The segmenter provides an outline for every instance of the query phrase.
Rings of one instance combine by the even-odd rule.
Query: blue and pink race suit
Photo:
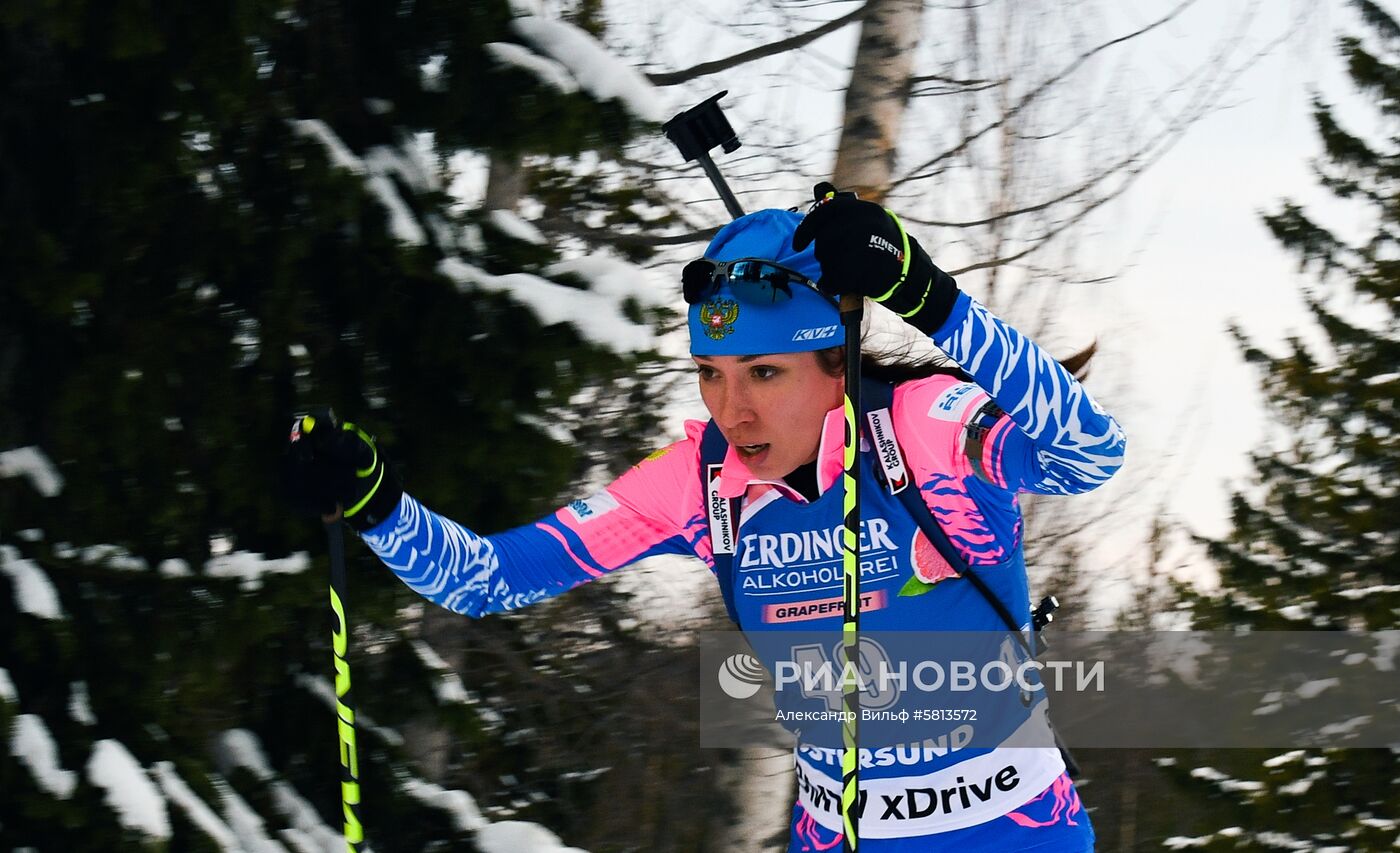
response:
[[[1107,480],[1122,463],[1126,440],[1120,427],[1064,368],[1022,335],[964,293],[933,340],[976,384],[941,375],[896,385],[891,410],[893,428],[913,482],[958,551],[1024,625],[1030,617],[1018,492],[1065,495],[1088,491]],[[411,589],[447,609],[474,617],[533,604],[646,557],[664,554],[694,555],[714,567],[709,518],[699,470],[703,422],[691,421],[683,439],[651,455],[604,489],[569,504],[544,519],[494,536],[479,536],[405,495],[395,513],[363,536],[368,545]],[[1058,750],[1051,746],[933,749],[912,746],[860,750],[860,785],[870,804],[860,818],[861,847],[873,851],[1085,851],[1093,849],[1093,832]],[[734,552],[733,594],[743,631],[840,630],[842,569],[838,534],[843,519],[838,483],[843,469],[843,413],[838,409],[827,413],[817,459],[818,498],[810,502],[781,480],[757,480],[731,448],[713,490],[741,501]],[[906,509],[877,481],[874,462],[861,466],[862,631],[1001,631],[1004,626],[985,599],[931,547]],[[799,792],[791,820],[791,852],[840,849],[840,751],[800,744],[795,755]],[[951,578],[918,597],[897,594],[918,568],[921,578]],[[933,793],[917,804],[900,799],[913,790]],[[976,423],[978,440],[969,445],[969,425]]]

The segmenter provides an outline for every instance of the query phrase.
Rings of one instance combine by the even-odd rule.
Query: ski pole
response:
[[[843,498],[844,525],[843,544],[843,649],[847,663],[859,661],[860,576],[859,566],[858,423],[860,407],[860,340],[864,298],[856,294],[841,297],[839,308],[845,332],[846,356],[844,386],[845,439],[844,443]],[[707,152],[719,144],[729,153],[741,145],[717,102],[728,92],[724,90],[667,121],[662,129],[687,161],[698,160],[734,219],[745,213]],[[858,685],[853,678],[843,681],[843,736],[841,813],[843,825],[843,850],[852,853],[857,849],[859,772],[857,729],[859,702]],[[832,184],[819,184],[815,193],[817,201],[837,191]]]
[[[846,361],[844,387],[845,438],[843,480],[843,509],[844,517],[843,558],[844,593],[843,602],[843,646],[847,668],[859,661],[860,588],[859,563],[860,512],[858,484],[859,421],[861,377],[860,342],[863,311],[863,296],[847,294],[840,298],[840,313],[845,333]],[[857,727],[860,701],[859,685],[854,677],[843,679],[843,734],[841,811],[843,823],[843,850],[849,853],[857,849],[859,815],[856,807],[859,788],[859,772]]]
[[[842,549],[843,566],[842,649],[845,660],[844,672],[852,674],[842,682],[842,787],[840,800],[843,829],[843,852],[852,853],[858,846],[859,804],[858,723],[860,711],[860,686],[850,667],[859,663],[860,645],[860,523],[858,450],[861,403],[861,334],[864,300],[859,294],[845,294],[840,297],[839,310],[844,331],[845,362],[843,403],[845,424],[843,470],[843,526]],[[820,203],[835,196],[838,189],[828,181],[814,186],[814,201]]]
[[[738,138],[719,105],[719,100],[727,94],[727,89],[678,114],[664,124],[661,129],[676,146],[686,161],[697,160],[721,198],[732,218],[736,219],[746,214],[710,156],[709,151],[718,145],[728,154],[741,146]]]
[[[355,729],[355,717],[348,660],[348,624],[345,612],[346,586],[347,582],[342,524],[338,516],[325,522],[328,540],[331,573],[329,593],[333,618],[333,641],[337,722],[341,771],[341,789],[344,819],[343,830],[347,853],[358,853],[365,836],[356,812],[360,801],[359,773]]]

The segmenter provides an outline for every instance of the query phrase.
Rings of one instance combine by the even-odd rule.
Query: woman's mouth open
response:
[[[736,450],[745,461],[750,461],[761,454],[768,449],[769,444],[764,443],[760,444],[735,445]]]

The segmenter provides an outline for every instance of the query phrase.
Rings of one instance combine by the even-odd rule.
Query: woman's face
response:
[[[826,412],[841,405],[843,393],[843,378],[826,374],[813,351],[755,356],[694,356],[703,401],[722,433],[757,479],[778,479],[816,458]]]

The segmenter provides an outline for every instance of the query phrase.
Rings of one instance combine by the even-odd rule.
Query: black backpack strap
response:
[[[922,497],[922,493],[915,483],[915,488],[891,487],[891,491],[898,497],[920,529],[958,575],[971,583],[997,614],[1010,633],[1016,636],[1023,649],[1033,659],[1045,648],[1038,631],[1039,613],[1031,619],[1032,640],[1028,641],[1018,622],[999,598],[954,548]],[[862,382],[862,403],[867,412],[891,408],[893,401],[893,385],[866,378]],[[1051,731],[1069,777],[1074,780],[1079,777],[1081,769],[1051,722]],[[865,429],[877,453],[881,450],[874,423],[866,416]],[[979,415],[990,414],[993,422],[1001,411],[990,404]],[[985,476],[981,469],[979,443],[977,464],[973,466],[979,475]],[[876,465],[877,473],[883,473],[883,466]],[[1051,605],[1048,610],[1054,611],[1053,598],[1049,598]],[[984,429],[975,436],[980,440]]]
[[[956,550],[924,501],[921,490],[916,488],[902,488],[894,494],[901,502],[929,541],[961,578],[967,579],[989,604],[1009,631],[1018,636],[1028,652],[1035,656],[1021,631],[1019,623],[1000,599],[977,573],[973,570]],[[863,406],[868,412],[892,408],[894,387],[887,383],[867,378],[862,381],[861,393]],[[867,416],[866,429],[868,434],[872,429]]]
[[[734,598],[734,553],[737,543],[739,501],[735,499],[722,499],[712,493],[712,485],[716,480],[728,450],[728,444],[712,419],[706,426],[701,440],[699,474],[701,481],[701,493],[704,498],[706,515],[710,523],[714,568],[728,616],[735,625],[739,624]],[[727,550],[724,541],[724,533],[716,529],[720,513],[729,525]]]
[[[919,489],[905,489],[897,495],[928,539],[956,572],[958,577],[970,581],[996,613],[1008,630],[1020,636],[1021,631],[1020,625],[1004,604],[979,575],[962,558],[954,549],[922,498]]]

